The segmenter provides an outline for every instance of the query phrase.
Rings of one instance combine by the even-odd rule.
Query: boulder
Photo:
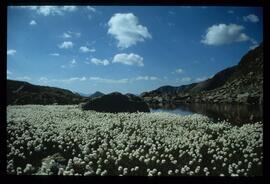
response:
[[[85,104],[81,104],[81,108],[84,110],[94,110],[100,112],[109,112],[113,113],[122,112],[150,112],[150,110],[148,106],[141,97],[136,96],[131,94],[125,95],[120,94],[122,93],[115,92],[113,93],[92,99],[91,99],[86,103]]]

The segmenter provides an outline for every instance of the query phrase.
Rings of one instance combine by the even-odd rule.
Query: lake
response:
[[[247,123],[251,123],[264,120],[263,119],[263,109],[262,105],[249,105],[229,104],[180,104],[182,105],[172,106],[168,106],[165,108],[151,109],[151,112],[166,112],[181,115],[191,115],[195,113],[197,113],[208,116],[209,118],[213,119],[213,121],[223,120],[227,120],[232,123],[236,125],[241,125]]]

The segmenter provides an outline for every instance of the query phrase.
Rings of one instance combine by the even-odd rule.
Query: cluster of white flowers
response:
[[[263,145],[263,126],[261,122],[256,122],[238,127],[224,121],[214,124],[208,117],[197,114],[186,116],[173,115],[168,113],[100,113],[93,111],[82,111],[75,105],[59,106],[26,105],[22,106],[7,106],[7,173],[12,174],[80,175],[84,176],[99,175],[117,175],[122,176],[129,175],[160,176],[167,175],[174,176],[178,175],[246,176],[262,175]]]

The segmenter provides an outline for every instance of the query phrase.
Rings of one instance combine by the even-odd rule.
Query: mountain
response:
[[[99,97],[105,95],[104,93],[97,91],[88,97],[93,98]]]
[[[78,92],[76,93],[83,97],[88,97],[92,94],[80,93],[82,92]]]
[[[169,103],[195,103],[193,102],[200,103],[262,103],[263,93],[263,42],[258,47],[250,51],[243,56],[238,64],[223,70],[214,75],[213,77],[204,81],[187,85],[183,85],[178,87],[168,86],[163,86],[155,90],[149,92],[145,92],[140,95],[150,104],[165,103],[171,102]]]
[[[86,100],[85,98],[68,90],[62,89],[60,88],[43,86],[35,85],[23,81],[7,80],[7,104],[13,105],[18,104],[16,105],[31,104],[43,104],[41,105],[54,104],[64,105],[71,104],[77,104],[82,102]]]

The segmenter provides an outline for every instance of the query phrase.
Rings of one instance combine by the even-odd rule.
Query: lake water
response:
[[[247,123],[251,123],[264,120],[263,119],[263,109],[261,105],[252,105],[222,104],[181,104],[183,105],[172,106],[174,107],[170,106],[165,108],[153,109],[151,109],[151,112],[166,112],[181,115],[190,115],[196,113],[200,114],[205,115],[214,120],[214,121],[223,120],[227,120],[232,123],[236,125],[241,125]]]

